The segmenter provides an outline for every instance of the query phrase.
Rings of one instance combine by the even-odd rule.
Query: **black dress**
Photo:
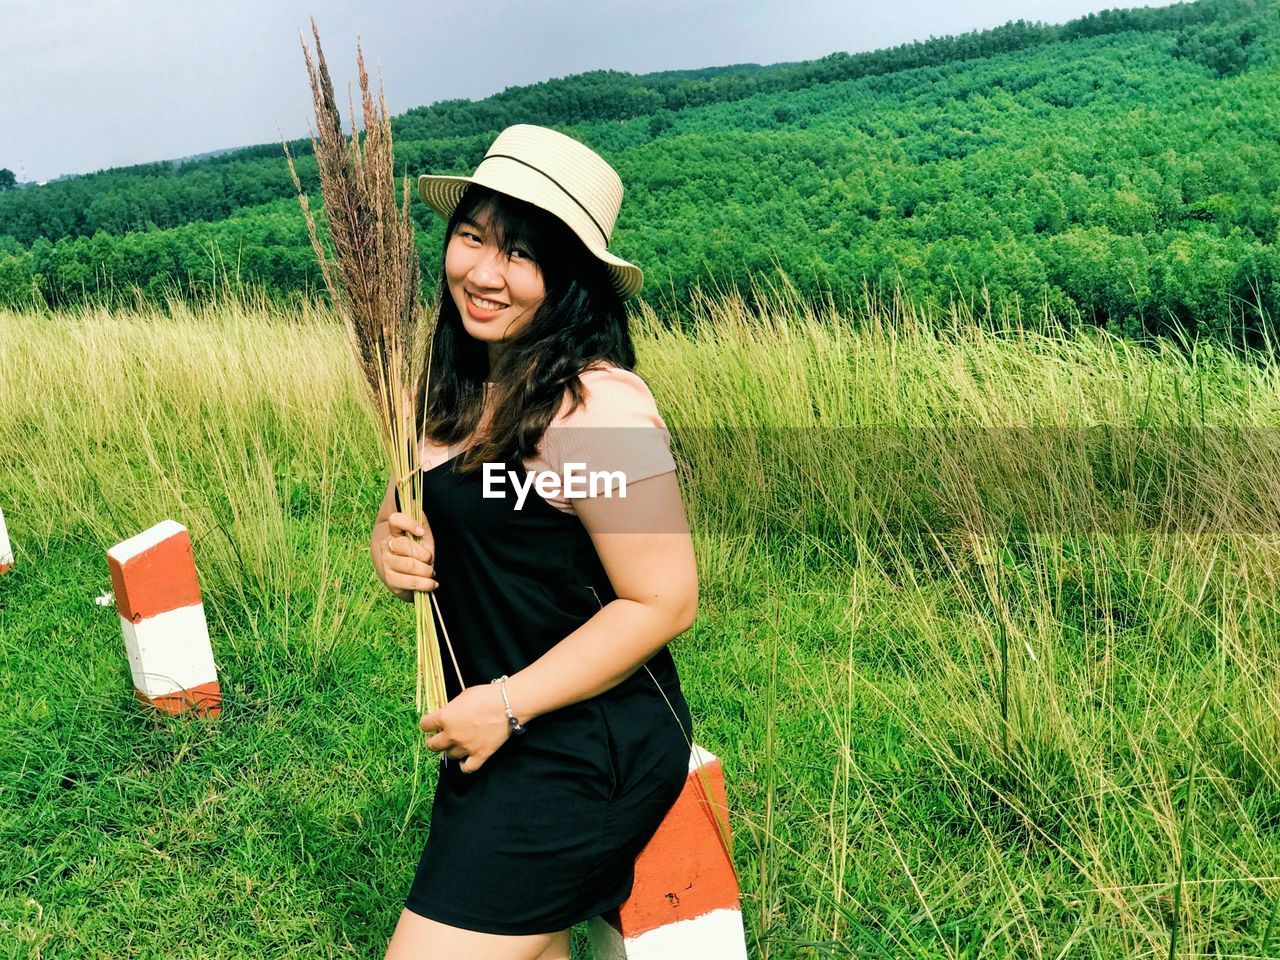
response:
[[[458,761],[441,755],[428,835],[405,905],[412,912],[458,927],[497,934],[533,934],[559,931],[620,905],[631,893],[634,861],[679,795],[687,776],[693,725],[671,654],[665,645],[627,679],[604,693],[531,719],[524,735],[513,735],[474,773],[461,772]],[[466,686],[481,685],[531,664],[616,596],[585,527],[576,515],[563,513],[531,489],[521,509],[505,483],[506,498],[484,498],[482,470],[460,473],[456,456],[423,472],[423,503],[435,542],[436,598]],[[449,699],[462,692],[437,619]],[[508,463],[506,469],[526,473],[522,464]]]

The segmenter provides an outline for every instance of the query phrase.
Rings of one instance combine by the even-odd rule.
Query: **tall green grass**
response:
[[[1280,379],[1272,363],[1187,344],[1140,348],[1097,332],[920,314],[896,300],[815,309],[782,291],[755,313],[733,294],[697,298],[677,326],[644,311],[635,318],[640,367],[671,429],[697,546],[702,596],[697,624],[673,644],[701,742],[724,759],[749,943],[754,956],[1071,957],[1280,956],[1280,649],[1274,608],[1280,563],[1272,434],[1280,412]],[[336,320],[322,310],[227,302],[200,311],[0,315],[0,494],[19,562],[0,588],[0,956],[381,956],[424,838],[435,769],[414,727],[412,614],[375,581],[366,538],[387,480]],[[103,550],[169,515],[190,527],[227,704],[219,721],[161,719],[133,703],[114,609],[91,603],[109,584]]]

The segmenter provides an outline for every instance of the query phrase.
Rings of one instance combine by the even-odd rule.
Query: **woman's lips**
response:
[[[491,319],[499,315],[506,306],[504,305],[495,309],[486,309],[476,304],[474,296],[469,293],[464,293],[468,312],[473,319],[482,320],[486,320]]]

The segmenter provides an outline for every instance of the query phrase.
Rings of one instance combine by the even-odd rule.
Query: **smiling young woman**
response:
[[[539,960],[569,958],[569,927],[618,906],[631,892],[634,860],[679,795],[686,776],[693,726],[667,643],[689,627],[696,613],[698,576],[665,425],[636,365],[623,301],[640,289],[642,272],[606,249],[623,193],[613,168],[583,144],[547,128],[518,125],[501,133],[472,177],[421,177],[420,194],[447,222],[430,371],[418,384],[423,448],[423,528],[401,512],[390,484],[370,541],[375,568],[387,587],[406,600],[417,590],[433,590],[453,650],[444,650],[449,702],[420,720],[429,749],[442,753],[428,836],[388,951],[388,959],[449,957]],[[486,495],[485,464],[515,478],[579,468],[625,477],[625,496],[579,495],[541,485],[524,497]]]
[[[488,346],[491,358],[503,341],[516,337],[530,324],[546,293],[540,269],[527,249],[515,245],[508,251],[497,241],[487,215],[480,211],[460,220],[446,247],[444,269],[449,291],[467,334]]]

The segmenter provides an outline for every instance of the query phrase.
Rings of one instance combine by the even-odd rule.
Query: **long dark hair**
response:
[[[493,413],[484,433],[458,458],[457,469],[468,472],[487,461],[508,462],[533,457],[542,435],[560,408],[567,388],[575,409],[586,397],[578,376],[596,361],[607,361],[633,371],[635,355],[624,306],[605,266],[559,218],[529,203],[471,183],[449,219],[444,240],[445,252],[460,222],[487,215],[488,231],[506,255],[519,246],[529,251],[542,276],[546,295],[528,326],[506,344],[490,371],[487,345],[467,334],[449,288],[442,251],[436,324],[432,340],[428,392],[426,376],[416,386],[419,434],[439,444],[454,444],[474,435],[484,410],[484,380],[494,380]]]

